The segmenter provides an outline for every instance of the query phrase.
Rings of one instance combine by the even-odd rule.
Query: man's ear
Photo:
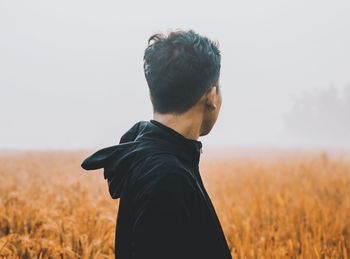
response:
[[[218,98],[217,88],[218,87],[214,86],[208,89],[206,93],[206,97],[205,102],[206,106],[212,110],[215,110],[217,108],[216,105],[216,98]]]

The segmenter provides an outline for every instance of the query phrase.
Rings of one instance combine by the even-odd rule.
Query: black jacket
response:
[[[202,145],[200,141],[188,139],[179,133],[155,120],[138,122],[121,137],[120,144],[104,148],[87,157],[80,166],[87,170],[92,170],[104,168],[104,178],[107,179],[110,194],[114,200],[120,198],[116,229],[115,254],[117,259],[226,259],[232,258],[222,229],[214,208],[202,182],[198,167]]]

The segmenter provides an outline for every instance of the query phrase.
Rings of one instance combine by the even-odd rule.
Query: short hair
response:
[[[198,34],[192,30],[185,31],[181,30],[173,31],[168,34],[155,34],[150,37],[148,41],[148,46],[145,50],[144,55],[144,72],[149,89],[154,112],[180,114],[186,111],[196,103],[210,87],[215,86],[220,87],[217,84],[219,80],[221,63],[221,56],[218,43]]]

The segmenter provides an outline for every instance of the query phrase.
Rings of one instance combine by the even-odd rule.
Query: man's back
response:
[[[212,258],[218,259],[231,257],[221,226],[209,197],[203,185],[198,168],[202,144],[198,141],[185,138],[177,132],[154,120],[144,121],[137,123],[127,132],[123,136],[118,145],[100,150],[85,160],[82,166],[86,169],[104,168],[105,177],[108,181],[110,194],[115,198],[120,198],[116,230],[115,253],[117,259],[127,259],[131,258],[140,259],[181,258],[185,259],[190,258]]]

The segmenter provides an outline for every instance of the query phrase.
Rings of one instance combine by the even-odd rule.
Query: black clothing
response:
[[[157,121],[152,120],[138,122],[121,137],[119,144],[101,149],[85,159],[81,165],[84,169],[89,170],[104,168],[104,178],[107,179],[110,194],[114,200],[120,198],[116,229],[115,254],[117,259],[228,259],[232,258],[222,229],[214,208],[202,182],[198,167],[202,145],[200,141],[188,139],[176,131]]]

